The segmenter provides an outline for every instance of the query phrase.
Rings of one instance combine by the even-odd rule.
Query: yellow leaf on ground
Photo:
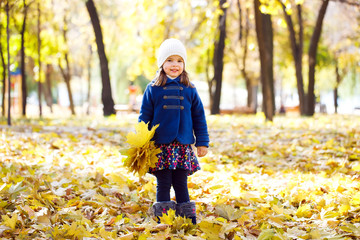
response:
[[[211,221],[212,220],[204,220],[198,224],[201,230],[201,231],[205,233],[206,239],[212,240],[219,239],[219,234],[221,230],[222,226],[221,225]]]
[[[296,213],[296,216],[299,217],[303,217],[307,218],[311,217],[312,214],[311,207],[309,204],[303,204],[305,205],[301,205],[298,209]]]
[[[360,205],[360,192],[357,192],[356,194],[352,196],[352,198],[350,202],[350,204],[356,206]]]
[[[240,218],[243,214],[243,212],[239,210],[234,208],[234,207],[224,204],[220,204],[215,207],[215,213],[219,215],[221,217],[226,218],[226,219],[231,221]]]
[[[282,215],[280,214],[284,214],[284,209],[279,207],[280,206],[274,205],[273,204],[272,208],[276,213]]]
[[[175,211],[173,209],[169,209],[167,213],[168,214],[163,214],[162,218],[161,216],[160,219],[161,223],[169,225],[172,225],[174,221],[175,217]]]
[[[310,233],[311,239],[323,239],[321,237],[321,233],[318,231],[320,230],[314,229],[313,230],[312,229]]]
[[[274,237],[275,233],[274,230],[270,229],[267,229],[262,231],[257,239],[260,240],[270,240]]]
[[[107,231],[103,228],[101,228],[99,232],[99,235],[104,239],[114,239],[116,237],[116,233],[115,232],[111,232]]]
[[[118,238],[118,239],[123,240],[130,240],[134,239],[134,238],[136,234],[137,233],[131,233],[127,234]]]
[[[3,223],[4,225],[9,227],[13,230],[15,230],[17,219],[18,221],[18,215],[14,212],[13,211],[12,217],[8,217],[7,215],[3,215],[1,216],[4,222]]]
[[[341,205],[339,209],[339,211],[341,214],[345,214],[346,213],[351,209],[349,205]]]

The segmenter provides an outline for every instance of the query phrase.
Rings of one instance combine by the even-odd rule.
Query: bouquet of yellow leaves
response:
[[[154,168],[158,160],[157,154],[161,152],[161,150],[155,146],[154,141],[151,140],[155,133],[155,131],[159,125],[153,126],[149,132],[148,127],[148,123],[140,122],[135,125],[135,129],[136,133],[132,132],[128,133],[126,143],[130,144],[130,148],[121,151],[121,154],[127,156],[123,161],[125,166],[127,167],[130,172],[138,173],[139,177],[144,176],[148,171],[150,167]]]

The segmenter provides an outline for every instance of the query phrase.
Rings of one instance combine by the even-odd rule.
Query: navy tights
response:
[[[165,169],[163,170],[156,171],[153,173],[157,179],[157,189],[156,198],[157,202],[170,201],[170,192],[171,186],[173,186],[177,203],[190,202],[187,184],[187,180],[188,170],[180,169],[171,170],[169,169]]]

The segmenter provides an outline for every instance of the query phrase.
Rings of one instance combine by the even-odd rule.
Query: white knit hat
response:
[[[173,55],[177,55],[181,57],[184,61],[184,65],[186,65],[186,60],[187,58],[185,46],[182,43],[182,42],[176,39],[170,38],[171,39],[166,39],[160,46],[158,51],[157,60],[157,64],[159,68],[161,67],[167,58]]]

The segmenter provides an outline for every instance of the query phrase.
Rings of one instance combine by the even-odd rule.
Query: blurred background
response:
[[[255,113],[262,110],[270,121],[273,115],[293,113],[310,116],[318,112],[325,113],[360,114],[360,2],[356,0],[159,0],[66,0],[62,1],[48,0],[2,0],[0,4],[0,90],[2,116],[49,116],[59,114],[63,116],[104,115],[138,112],[141,102],[143,90],[154,77],[157,70],[156,61],[157,49],[166,38],[176,38],[182,41],[187,49],[188,59],[186,69],[199,92],[209,114],[228,113]]]

